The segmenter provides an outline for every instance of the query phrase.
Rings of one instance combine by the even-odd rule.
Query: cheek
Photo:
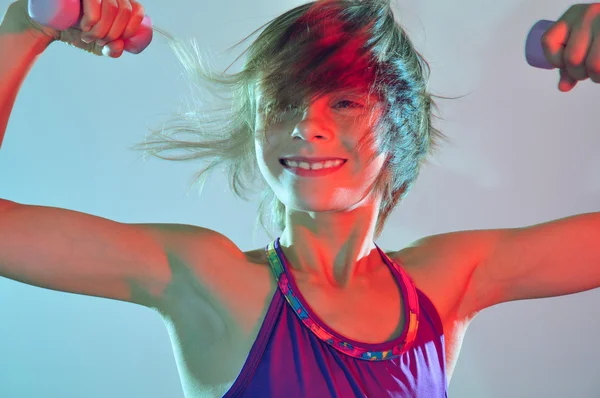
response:
[[[270,164],[281,152],[284,146],[284,140],[286,136],[283,132],[284,130],[280,128],[274,128],[267,131],[263,129],[256,131],[254,143],[257,156],[263,159],[263,162]]]
[[[277,174],[281,172],[281,167],[278,160],[277,147],[275,142],[271,139],[263,143],[260,137],[255,140],[255,145],[256,161],[264,179],[271,185],[276,181],[278,177]]]
[[[266,162],[266,156],[262,143],[258,140],[260,140],[260,138],[256,140],[255,141],[255,150],[257,163],[261,172],[266,178],[268,174],[268,170]]]
[[[371,183],[375,181],[384,170],[383,169],[385,162],[386,156],[385,154],[379,154],[370,164],[366,162],[369,160],[366,157],[363,164],[363,168],[362,172],[364,176],[364,182]]]

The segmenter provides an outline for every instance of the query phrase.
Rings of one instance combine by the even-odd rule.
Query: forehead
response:
[[[372,100],[376,100],[377,96],[373,93],[369,93],[368,88],[364,87],[345,87],[338,89],[334,90],[325,94],[325,96],[346,95],[352,95],[359,96],[365,99]],[[254,94],[257,102],[261,102],[264,97],[263,93],[259,85],[257,83],[254,88]]]

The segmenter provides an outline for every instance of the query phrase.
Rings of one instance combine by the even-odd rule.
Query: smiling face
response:
[[[266,104],[258,90],[256,94],[257,105],[255,145],[258,164],[261,173],[280,201],[290,210],[314,212],[348,211],[366,204],[379,205],[379,199],[370,194],[385,162],[385,154],[375,155],[375,149],[366,145],[359,150],[355,149],[361,140],[372,138],[374,124],[381,113],[376,98],[365,91],[343,89],[325,95],[304,106],[291,106],[288,111],[266,117],[265,110]],[[327,172],[323,169],[317,173],[298,170],[296,166],[308,166],[301,163],[286,164],[282,159],[294,157],[344,159],[343,165]],[[333,165],[325,163],[325,168]]]

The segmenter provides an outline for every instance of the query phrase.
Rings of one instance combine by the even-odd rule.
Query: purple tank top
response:
[[[378,344],[363,343],[346,338],[329,328],[311,309],[302,296],[289,270],[289,265],[281,249],[278,238],[266,247],[267,256],[278,285],[256,339],[238,377],[224,397],[298,398],[357,397],[380,398],[447,398],[445,366],[444,338],[441,320],[431,301],[414,285],[404,270],[392,260],[376,245],[377,249],[390,269],[401,289],[406,317],[406,324],[400,336],[392,341]]]

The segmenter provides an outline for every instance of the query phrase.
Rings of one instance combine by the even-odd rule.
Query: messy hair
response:
[[[176,113],[158,129],[150,129],[151,134],[134,147],[161,159],[178,161],[207,160],[209,164],[197,174],[194,183],[200,183],[201,192],[208,173],[219,166],[226,172],[234,194],[247,201],[247,193],[255,189],[262,190],[255,227],[261,225],[272,239],[271,232],[280,233],[285,227],[285,205],[277,198],[260,173],[255,150],[257,107],[256,94],[259,89],[263,99],[260,104],[269,120],[287,110],[292,103],[299,110],[308,102],[334,91],[350,87],[363,89],[377,98],[381,111],[372,133],[360,140],[356,151],[367,145],[375,150],[372,160],[382,153],[386,153],[384,165],[373,186],[374,193],[382,195],[375,233],[378,238],[392,211],[411,189],[422,165],[447,137],[432,125],[432,108],[439,109],[427,89],[430,71],[429,64],[414,47],[404,30],[395,20],[389,0],[319,0],[301,5],[275,18],[235,45],[234,48],[266,26],[255,41],[240,56],[247,54],[240,72],[231,74],[214,72],[207,67],[194,39],[190,50],[163,30],[155,28],[169,43],[185,70],[193,86],[202,88],[201,99],[197,99],[190,111]],[[224,106],[202,104],[209,93],[225,102]],[[174,149],[178,154],[165,154]]]

